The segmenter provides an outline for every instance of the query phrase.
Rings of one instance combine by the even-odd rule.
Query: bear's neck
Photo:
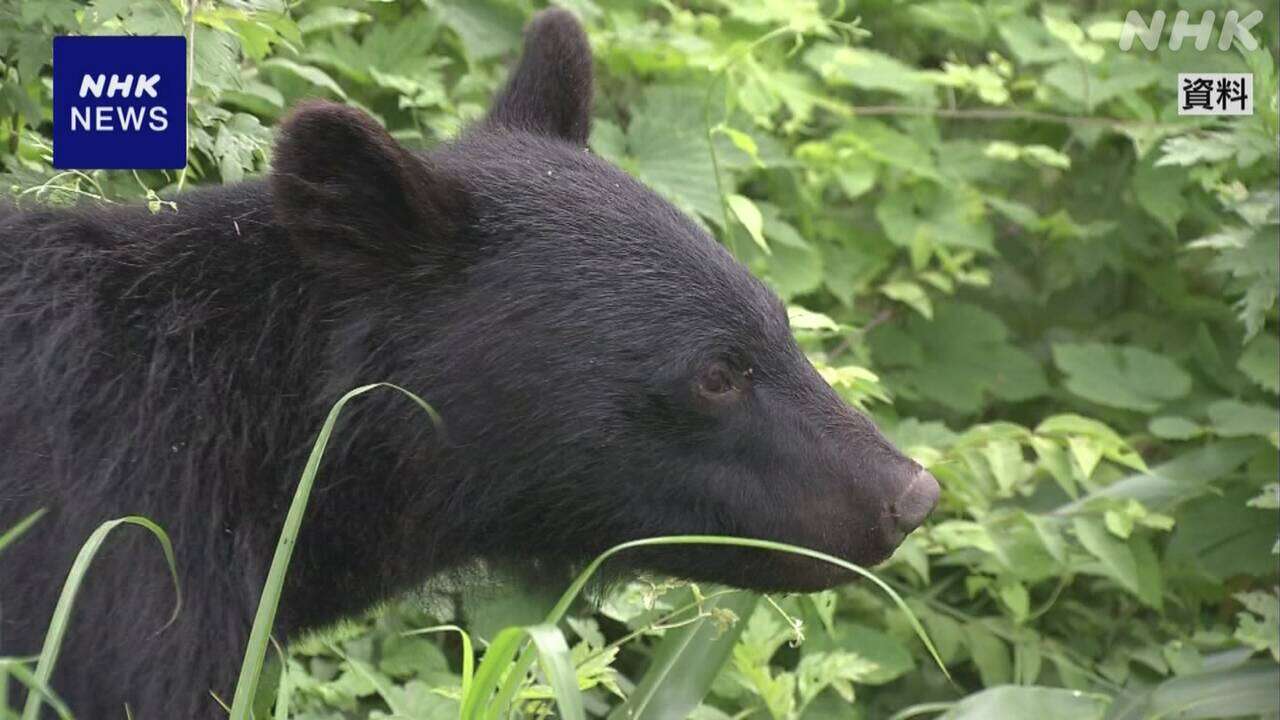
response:
[[[109,211],[109,237],[97,238],[89,292],[107,317],[104,328],[90,307],[83,310],[84,333],[100,336],[94,367],[48,400],[132,427],[129,443],[106,431],[86,435],[72,427],[62,436],[78,458],[98,454],[102,474],[91,486],[101,489],[80,525],[86,534],[107,513],[149,515],[170,533],[193,592],[230,563],[242,570],[251,587],[260,587],[312,443],[334,401],[357,384],[382,381],[409,383],[402,369],[388,359],[379,332],[297,257],[280,227],[272,221],[269,197],[261,182],[180,194],[177,212],[130,207]],[[431,421],[415,404],[391,390],[378,390],[352,402],[336,429],[314,484],[277,625],[283,633],[326,624],[402,591],[458,559],[434,555],[442,530],[435,527],[444,479],[430,457]]]

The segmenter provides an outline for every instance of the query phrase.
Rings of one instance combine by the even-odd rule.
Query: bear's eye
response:
[[[702,370],[698,379],[698,388],[699,394],[706,398],[716,400],[724,399],[739,389],[740,382],[737,374],[732,369],[722,362],[713,362]]]

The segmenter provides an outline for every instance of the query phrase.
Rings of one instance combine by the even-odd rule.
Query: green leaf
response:
[[[981,308],[961,302],[947,302],[934,308],[935,316],[931,321],[917,315],[910,316],[902,326],[883,325],[867,336],[878,363],[888,371],[883,376],[894,391],[967,413],[979,412],[988,396],[1017,401],[1039,396],[1048,389],[1043,371],[1035,359],[1009,342],[1009,331],[1000,318]]]
[[[1020,623],[1026,619],[1030,611],[1030,597],[1026,587],[1021,583],[1014,581],[1006,581],[997,586],[996,593],[1002,603],[1009,611],[1014,621]]]
[[[1028,686],[1000,686],[990,688],[965,698],[941,716],[938,720],[993,720],[997,718],[1049,720],[1104,720],[1110,700],[1104,696],[1059,688]]]
[[[1054,149],[1044,145],[1034,144],[1022,146],[1004,141],[994,141],[989,143],[984,151],[984,155],[991,158],[1010,161],[1019,160],[1024,160],[1048,167],[1060,169],[1069,169],[1071,165],[1070,157]],[[1004,209],[1013,211],[1014,216],[1020,214],[1025,224],[1032,219],[1025,215],[1026,209],[1013,205],[1012,207],[1006,204]]]
[[[1147,536],[1143,535],[1135,535],[1129,539],[1128,544],[1136,563],[1138,580],[1138,597],[1143,603],[1159,612],[1163,611],[1164,576],[1161,567],[1161,562]]]
[[[763,167],[763,163],[760,158],[758,146],[756,142],[749,134],[723,124],[716,128],[716,131],[728,137],[735,146],[749,156],[756,165]]]
[[[844,123],[841,130],[831,137],[831,142],[836,146],[841,168],[856,175],[853,184],[854,196],[861,195],[867,188],[862,187],[867,181],[867,173],[873,181],[876,175],[874,166],[867,168],[865,161],[871,160],[921,178],[941,181],[932,150],[915,137],[900,131],[881,121],[855,118]]]
[[[949,664],[958,656],[965,645],[965,635],[963,627],[959,622],[947,615],[931,610],[923,604],[916,601],[913,606],[920,616],[930,635],[936,644],[941,658]]]
[[[1072,522],[1075,534],[1085,548],[1100,561],[1103,572],[1135,595],[1140,595],[1140,583],[1137,562],[1132,551],[1128,545],[1112,536],[1100,522],[1093,518],[1079,517]]]
[[[1249,507],[1248,502],[1257,493],[1254,488],[1237,485],[1220,496],[1204,498],[1185,505],[1175,516],[1175,525],[1166,548],[1165,559],[1171,566],[1180,563],[1192,566],[1210,577],[1222,580],[1238,575],[1268,576],[1275,573],[1276,560],[1270,551],[1280,531],[1280,516],[1275,511]],[[1256,452],[1257,441],[1251,441]]]
[[[243,84],[239,91],[228,91],[223,94],[223,99],[230,105],[243,108],[259,116],[269,117],[275,117],[283,110],[285,103],[284,97],[279,90],[260,82],[252,81]]]
[[[767,254],[772,253],[764,237],[763,230],[763,217],[756,205],[748,198],[739,194],[731,194],[725,199],[739,221],[744,226],[755,243]]]
[[[303,15],[298,21],[297,25],[300,32],[306,34],[340,28],[348,28],[369,21],[372,16],[356,10],[325,5]]]
[[[1138,165],[1133,178],[1133,189],[1139,205],[1153,218],[1166,228],[1170,235],[1176,236],[1176,225],[1188,208],[1187,198],[1181,190],[1187,179],[1186,174],[1176,168],[1162,167],[1154,167],[1148,159]]]
[[[1274,223],[1267,223],[1273,227],[1237,226],[1228,225],[1213,234],[1191,242],[1187,247],[1213,251],[1208,267],[1210,271],[1230,279],[1229,294],[1240,298],[1236,303],[1238,315],[1245,326],[1247,341],[1261,331],[1268,313],[1275,307],[1280,291],[1280,236],[1275,232]]]
[[[979,43],[985,39],[989,31],[989,26],[983,7],[959,0],[932,0],[932,1],[906,7],[909,16],[920,25],[934,29],[970,43]]]
[[[1055,363],[1067,376],[1065,385],[1073,394],[1103,405],[1152,413],[1164,403],[1186,396],[1191,390],[1191,376],[1173,361],[1140,347],[1112,345],[1100,343],[1056,343],[1051,347]]]
[[[1270,661],[1255,661],[1236,666],[1200,672],[1170,679],[1150,689],[1144,689],[1117,704],[1117,711],[1107,720],[1146,720],[1150,718],[1165,718],[1183,720],[1203,720],[1245,717],[1270,717],[1280,713],[1280,695],[1275,691],[1280,684],[1280,667]]]
[[[1032,468],[1023,458],[1021,443],[1013,440],[996,439],[987,443],[980,451],[988,466],[1000,492],[1004,495],[1010,495],[1029,478]]]
[[[844,158],[836,171],[836,180],[846,197],[850,199],[857,199],[871,190],[875,185],[878,175],[878,166],[871,156],[864,154],[859,154]]]
[[[862,89],[886,92],[915,98],[930,97],[932,90],[931,86],[921,72],[884,53],[867,49],[827,43],[818,43],[804,55],[804,62],[815,70],[827,83],[848,85]]]
[[[1237,400],[1221,400],[1210,404],[1207,408],[1213,431],[1224,437],[1238,437],[1254,435],[1265,437],[1271,440],[1274,445],[1280,446],[1280,412],[1275,406],[1241,402]]]
[[[802,707],[806,705],[825,689],[831,686],[847,703],[854,700],[853,684],[865,682],[866,677],[876,669],[876,664],[853,653],[845,652],[833,652],[831,653],[805,653],[796,667],[797,689]]]
[[[727,662],[759,599],[755,594],[742,592],[730,594],[707,601],[704,606],[706,610],[732,614],[740,619],[726,628],[713,617],[705,617],[691,624],[665,634],[656,649],[646,671],[624,704],[618,705],[609,716],[610,720],[686,717],[710,691],[713,682]]]
[[[1044,24],[1023,14],[1013,14],[1000,21],[997,28],[1000,35],[1016,59],[1025,64],[1043,64],[1072,57],[1071,51],[1063,42],[1049,33]]]
[[[993,234],[986,217],[985,205],[977,195],[955,188],[946,188],[928,183],[900,188],[886,195],[876,207],[876,216],[887,236],[895,245],[915,251],[920,248],[932,252],[936,246],[992,252],[994,248]]]
[[[1154,418],[1148,423],[1148,429],[1154,435],[1163,439],[1178,440],[1190,440],[1203,434],[1204,428],[1198,424],[1180,416],[1163,416]]]
[[[882,294],[889,298],[905,304],[927,319],[933,319],[933,308],[932,303],[926,291],[917,283],[905,281],[883,283],[879,289]]]
[[[1249,500],[1247,504],[1250,507],[1262,509],[1280,509],[1280,483],[1268,483],[1257,496]]]
[[[471,634],[481,641],[489,641],[506,627],[536,625],[546,614],[557,598],[557,594],[549,589],[544,590],[533,588],[513,587],[498,593],[481,589],[476,592],[465,592],[461,594],[463,616],[466,620],[465,624]]]
[[[1185,453],[1148,471],[1132,475],[1054,510],[1055,514],[1065,515],[1077,512],[1100,499],[1135,499],[1148,509],[1160,512],[1167,511],[1186,500],[1211,492],[1212,484],[1234,471],[1256,452],[1256,443],[1252,441],[1229,441],[1209,445]]]
[[[860,684],[879,685],[888,683],[915,670],[915,663],[910,651],[904,644],[893,636],[871,627],[842,619],[836,627],[832,638],[813,638],[805,642],[807,647],[811,645],[816,649],[823,651],[842,651],[872,663],[873,667],[866,668],[861,675]]]
[[[1042,17],[1045,28],[1050,34],[1064,43],[1079,59],[1091,64],[1099,62],[1104,57],[1104,51],[1102,47],[1087,40],[1085,32],[1074,22],[1064,16],[1056,16],[1050,12],[1046,12]]]
[[[704,111],[707,99],[705,89],[677,86],[651,86],[645,90],[641,99],[633,109],[631,122],[627,128],[629,163],[637,177],[680,206],[718,224],[725,221],[715,171],[711,158]]]
[[[419,718],[457,718],[459,711],[459,704],[457,700],[440,694],[439,689],[421,680],[413,679],[403,685],[388,687],[388,707],[400,707],[403,711],[403,716],[398,715],[394,717]],[[296,720],[312,717],[310,714],[288,716]],[[278,720],[286,720],[283,716]]]
[[[777,217],[777,212],[766,205],[760,206],[764,216],[764,235],[769,240],[772,253],[768,258],[765,270],[765,279],[785,301],[820,287],[823,278],[824,258],[821,252],[802,238],[794,227]]]
[[[1249,612],[1241,612],[1237,614],[1239,624],[1234,637],[1255,650],[1267,650],[1276,661],[1280,663],[1280,599],[1275,592],[1263,592],[1254,591],[1237,593],[1234,597],[1246,607]]]
[[[1162,79],[1162,74],[1154,64],[1119,55],[1105,63],[1095,64],[1082,68],[1080,62],[1073,58],[1055,65],[1044,74],[1042,82],[1065,97],[1069,102],[1090,110],[1111,101],[1119,99],[1156,83]]]
[[[980,623],[972,622],[964,627],[970,654],[978,669],[983,685],[989,688],[1009,682],[1012,678],[1012,663],[1008,645]]]
[[[512,3],[501,0],[433,0],[432,5],[439,9],[446,25],[458,35],[469,59],[474,62],[484,60],[516,49],[520,42],[523,17],[519,8]]]
[[[1001,512],[986,519],[987,531],[992,546],[991,552],[1009,572],[1029,583],[1037,582],[1061,573],[1066,556],[1060,527],[1062,522],[1021,512]]]
[[[1050,473],[1055,481],[1069,497],[1076,498],[1079,494],[1079,481],[1083,478],[1082,469],[1073,464],[1067,449],[1060,444],[1049,439],[1040,437],[1033,437],[1030,442],[1042,467]]]
[[[1259,334],[1246,346],[1239,360],[1237,367],[1249,377],[1253,382],[1274,394],[1280,394],[1280,339],[1271,334]]]
[[[448,665],[444,654],[438,645],[422,637],[407,637],[399,635],[390,635],[382,644],[377,669],[389,676],[396,678],[406,678],[423,675],[433,672],[447,671]]]
[[[265,69],[275,69],[297,77],[314,86],[327,90],[334,95],[343,99],[347,99],[347,94],[335,80],[321,69],[310,65],[305,65],[282,57],[274,57],[262,62],[261,67]]]
[[[841,325],[825,314],[812,311],[799,306],[792,305],[787,308],[788,321],[793,330],[799,332],[810,332],[837,333],[848,329]]]

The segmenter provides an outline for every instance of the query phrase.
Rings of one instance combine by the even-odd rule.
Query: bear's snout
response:
[[[934,476],[923,468],[919,468],[898,496],[891,501],[889,508],[890,521],[888,530],[891,544],[895,545],[899,543],[911,532],[920,526],[936,506],[940,493],[940,485]]]

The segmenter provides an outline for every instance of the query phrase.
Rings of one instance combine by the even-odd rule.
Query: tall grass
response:
[[[581,571],[540,624],[502,629],[487,648],[473,678],[467,676],[475,661],[469,637],[462,629],[464,679],[460,715],[463,720],[496,720],[508,712],[535,661],[550,685],[561,716],[567,720],[579,720],[584,717],[583,702],[566,640],[557,626],[590,579],[608,559],[630,549],[667,545],[717,545],[760,549],[798,555],[825,562],[867,578],[894,601],[943,673],[948,671],[923,626],[896,591],[865,568],[814,550],[765,540],[709,535],[687,535],[640,539],[618,545],[602,553]],[[338,400],[330,411],[316,439],[287,514],[258,607],[235,690],[230,720],[249,720],[270,635],[288,567],[315,478],[339,414],[349,401],[376,388],[391,388],[414,400],[440,427],[440,417],[428,403],[406,389],[387,383],[376,383],[355,388]]]
[[[584,720],[583,701],[570,651],[559,624],[596,571],[609,559],[631,549],[670,545],[732,546],[792,554],[828,563],[868,579],[894,601],[943,673],[948,673],[925,629],[896,591],[865,568],[814,550],[771,541],[712,535],[682,535],[639,539],[619,544],[600,554],[579,573],[540,624],[504,628],[488,645],[478,665],[470,634],[456,625],[442,625],[405,634],[451,631],[461,634],[463,655],[460,715],[461,720],[497,720],[508,715],[536,662],[548,683],[562,719]],[[330,410],[316,438],[287,513],[261,595],[239,673],[230,710],[231,720],[252,720],[253,705],[289,565],[321,461],[341,412],[353,398],[379,388],[393,389],[409,397],[440,427],[440,417],[428,403],[409,391],[389,383],[375,383],[353,389],[341,397]],[[42,702],[47,702],[62,718],[71,718],[65,707],[48,688],[77,592],[89,565],[111,531],[122,524],[140,525],[159,540],[173,576],[177,600],[174,619],[182,603],[172,548],[165,532],[145,517],[129,516],[99,525],[79,552],[60,596],[34,672],[12,659],[0,660],[0,681],[9,672],[31,689],[21,720],[36,720]],[[628,711],[635,717],[657,717],[646,712],[671,679],[671,670],[689,661],[688,656],[667,658],[672,663],[645,681],[645,703]],[[709,689],[716,672],[705,672],[695,688],[682,688],[679,706],[696,705]],[[689,635],[679,638],[680,651],[689,651],[689,642],[731,644],[735,636],[720,638],[698,635],[701,625],[682,629]],[[287,666],[281,675],[274,720],[287,720],[289,689]],[[41,517],[38,511],[0,537],[0,549]],[[722,661],[728,652],[722,648],[712,653]]]
[[[431,406],[414,394],[398,386],[388,383],[375,383],[355,388],[341,397],[330,410],[313,445],[285,519],[256,613],[234,693],[231,714],[231,720],[248,720],[252,715],[252,706],[288,568],[310,495],[322,458],[342,409],[353,399],[374,389],[387,388],[399,391],[414,401],[440,426],[439,417]]]
[[[173,580],[176,600],[173,613],[165,627],[176,619],[181,607],[181,593],[173,550],[167,534],[151,520],[138,516],[129,516],[102,523],[90,536],[78,553],[65,582],[54,610],[35,669],[27,685],[29,689],[21,720],[37,720],[41,706],[50,695],[46,691],[61,649],[62,642],[69,624],[76,597],[86,574],[94,558],[112,531],[123,525],[139,526],[150,532],[160,543]],[[54,706],[59,715],[64,715],[65,709]]]

